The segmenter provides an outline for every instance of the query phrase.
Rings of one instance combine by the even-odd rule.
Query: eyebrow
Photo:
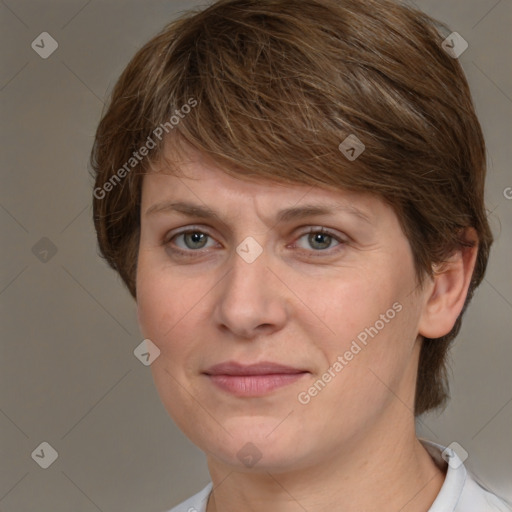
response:
[[[358,217],[367,223],[373,224],[367,214],[352,205],[307,204],[299,207],[292,207],[281,210],[275,215],[275,221],[284,223],[309,217],[333,215],[340,210]],[[218,214],[209,207],[186,202],[163,201],[152,205],[146,210],[145,215],[154,215],[160,213],[176,212],[189,217],[195,217],[205,219],[216,219],[222,222],[222,220]]]

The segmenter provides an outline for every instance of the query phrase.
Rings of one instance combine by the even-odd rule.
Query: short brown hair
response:
[[[449,345],[460,329],[462,315],[477,285],[483,280],[492,238],[484,207],[485,145],[466,79],[458,60],[447,54],[441,45],[448,28],[418,10],[387,0],[221,0],[200,11],[190,11],[170,24],[136,53],[118,80],[98,128],[91,157],[95,177],[94,218],[101,253],[136,298],[135,282],[140,225],[140,199],[142,178],[152,164],[162,157],[164,142],[169,140],[178,153],[182,141],[214,160],[228,174],[243,179],[266,180],[369,192],[382,198],[393,207],[411,244],[419,285],[434,265],[468,242],[462,239],[463,228],[474,227],[478,236],[478,257],[464,308],[450,333],[438,339],[424,338],[420,356],[415,403],[415,415],[444,404],[448,396],[446,360]],[[348,135],[355,135],[366,147],[357,159],[350,161],[337,148]],[[183,109],[178,123],[168,122],[180,107],[195,102],[194,108]],[[152,148],[147,157],[135,162],[135,153],[145,145]],[[156,141],[155,127],[163,127],[169,134]]]

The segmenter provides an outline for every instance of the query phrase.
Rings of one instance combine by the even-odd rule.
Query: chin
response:
[[[304,440],[292,435],[293,430],[284,426],[276,427],[282,419],[268,418],[258,420],[254,417],[249,417],[242,422],[224,423],[231,435],[224,433],[218,439],[217,443],[212,443],[212,439],[203,439],[201,444],[209,455],[219,460],[224,464],[233,467],[235,471],[250,472],[273,472],[278,473],[293,470],[306,463],[308,447]]]

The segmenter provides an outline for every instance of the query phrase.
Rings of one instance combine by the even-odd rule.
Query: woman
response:
[[[464,453],[460,446],[444,447],[416,438],[414,417],[442,405],[447,399],[445,355],[461,324],[462,314],[485,271],[492,238],[484,208],[485,145],[464,74],[457,60],[465,42],[456,33],[442,38],[435,22],[423,13],[387,0],[222,0],[171,23],[137,53],[119,79],[98,130],[91,160],[95,171],[94,218],[102,254],[123,279],[137,303],[140,328],[145,337],[155,383],[166,410],[186,435],[206,453],[212,483],[173,511],[388,511],[470,512],[507,509],[503,501],[476,483],[463,466]]]

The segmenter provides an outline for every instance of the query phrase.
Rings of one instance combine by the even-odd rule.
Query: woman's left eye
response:
[[[311,247],[317,252],[323,251],[332,247],[331,245],[333,241],[337,242],[337,246],[343,244],[343,240],[333,234],[322,229],[311,229],[310,231],[300,236],[298,240],[305,239],[307,244]]]

